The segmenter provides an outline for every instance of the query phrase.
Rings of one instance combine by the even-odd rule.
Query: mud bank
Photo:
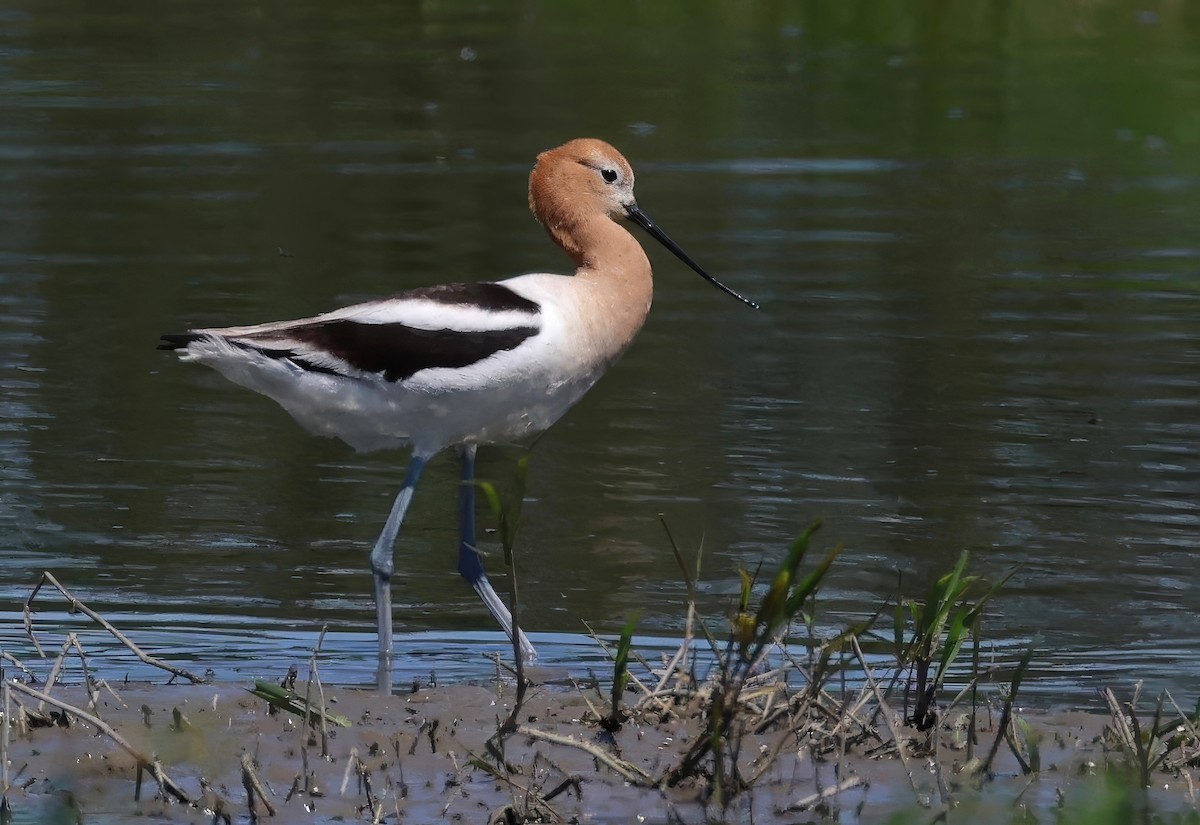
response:
[[[728,807],[718,806],[709,780],[701,776],[670,784],[643,783],[637,776],[662,777],[694,738],[704,735],[702,717],[681,707],[678,713],[636,714],[612,734],[597,723],[605,701],[599,693],[533,686],[526,695],[515,732],[491,749],[488,744],[511,709],[511,684],[430,687],[388,697],[362,690],[326,687],[327,708],[352,723],[347,728],[329,724],[325,738],[294,714],[269,713],[266,703],[235,685],[156,686],[132,685],[100,694],[93,705],[82,689],[59,689],[55,697],[97,716],[126,742],[126,749],[95,725],[45,709],[52,726],[35,728],[38,704],[23,694],[24,719],[15,706],[7,754],[13,822],[250,822],[254,817],[285,823],[491,821],[602,822],[807,822],[836,817],[843,822],[886,822],[899,812],[911,811],[911,821],[927,821],[948,806],[968,810],[983,821],[1011,821],[1014,809],[1088,808],[1104,790],[1098,776],[1113,759],[1104,744],[1105,715],[1083,713],[1023,714],[1038,738],[1039,773],[1026,776],[1006,747],[986,782],[967,774],[966,728],[947,722],[928,753],[869,744],[828,749],[773,730],[745,739],[739,756],[748,777],[767,767]],[[1158,810],[1183,812],[1197,805],[1186,779],[1163,776],[1146,801]],[[152,756],[188,801],[176,799],[146,770],[138,783],[137,761],[128,749]],[[995,720],[982,713],[977,720],[979,748],[990,748]],[[641,772],[630,778],[604,761],[606,755]],[[249,790],[252,778],[260,783],[263,797]]]

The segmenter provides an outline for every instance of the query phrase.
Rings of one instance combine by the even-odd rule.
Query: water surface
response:
[[[106,8],[64,0],[10,5],[0,27],[0,583],[6,648],[24,645],[15,616],[38,572],[46,568],[141,640],[229,675],[303,659],[323,622],[335,628],[325,647],[346,682],[371,679],[372,614],[366,556],[403,475],[404,454],[362,455],[306,434],[270,402],[153,350],[159,332],[296,317],[418,285],[569,268],[525,210],[526,175],[536,152],[581,134],[612,140],[634,163],[640,203],[711,272],[765,305],[757,314],[716,292],[656,248],[656,308],[635,346],[587,398],[535,446],[519,558],[525,620],[550,663],[591,662],[585,627],[612,634],[637,612],[640,633],[665,648],[683,629],[685,594],[659,515],[690,557],[703,545],[701,605],[718,626],[738,586],[737,567],[772,563],[810,519],[824,518],[823,542],[848,546],[822,599],[818,621],[827,633],[869,613],[898,586],[913,594],[970,548],[975,571],[990,578],[1021,568],[985,620],[1002,663],[1041,633],[1033,691],[1085,704],[1096,687],[1140,678],[1191,695],[1200,669],[1196,552],[1200,544],[1200,247],[1199,243],[1200,17],[1184,4],[928,5],[906,11],[845,4],[356,3],[353,7],[124,2]],[[401,540],[395,600],[403,670],[471,674],[488,668],[479,651],[502,649],[485,612],[454,573],[454,465],[443,456],[425,477]],[[507,480],[515,453],[483,453],[480,475]],[[75,626],[51,611],[44,627]]]

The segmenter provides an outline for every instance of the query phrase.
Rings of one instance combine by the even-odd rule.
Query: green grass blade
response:
[[[789,622],[797,614],[804,603],[816,590],[836,559],[844,549],[843,545],[838,545],[828,552],[825,556],[809,574],[794,587],[786,605],[786,617]]]
[[[276,708],[307,719],[311,723],[316,723],[320,715],[320,711],[312,706],[311,702],[306,704],[304,698],[293,691],[265,681],[256,680],[254,689],[248,689],[249,692]],[[352,727],[353,723],[348,718],[332,712],[326,708],[324,715],[326,720],[341,727]]]

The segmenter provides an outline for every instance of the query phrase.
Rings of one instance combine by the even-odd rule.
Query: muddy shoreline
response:
[[[384,698],[371,691],[325,686],[328,708],[353,723],[347,728],[329,725],[324,756],[322,738],[293,714],[268,712],[267,704],[239,685],[129,685],[99,692],[93,705],[81,687],[59,688],[57,698],[94,713],[137,750],[154,756],[192,804],[173,800],[146,771],[138,801],[136,760],[92,725],[74,718],[67,726],[14,728],[8,743],[9,802],[15,822],[72,821],[118,823],[162,819],[181,822],[252,821],[242,759],[247,753],[279,822],[388,821],[521,821],[608,822],[811,821],[836,815],[848,822],[883,822],[899,811],[910,811],[914,821],[926,821],[947,805],[1008,816],[1014,805],[1040,810],[1091,804],[1103,787],[1100,777],[1113,760],[1104,738],[1107,716],[1078,712],[1023,713],[1021,718],[1039,734],[1041,769],[1036,777],[1025,776],[1010,753],[999,754],[989,782],[967,775],[966,732],[960,719],[946,719],[931,753],[899,755],[880,748],[854,747],[831,751],[797,740],[785,744],[771,766],[726,808],[717,807],[701,777],[669,787],[641,787],[605,765],[584,747],[613,754],[651,776],[660,776],[692,738],[703,735],[700,716],[636,714],[610,734],[596,720],[605,700],[598,690],[532,686],[521,707],[519,731],[505,738],[498,753],[487,744],[511,709],[516,690],[510,682],[490,684],[426,687]],[[1157,810],[1191,811],[1197,803],[1186,778],[1164,776],[1150,793]],[[740,756],[748,771],[781,741],[774,729],[747,741]],[[995,714],[977,717],[978,738],[985,748],[994,737]],[[268,819],[264,800],[255,800],[256,814]],[[21,700],[35,714],[36,702]]]
[[[1200,728],[1170,695],[1142,696],[1140,686],[1102,693],[1108,713],[1029,709],[1018,702],[1034,646],[1013,666],[985,668],[975,651],[969,682],[951,689],[943,667],[962,650],[963,629],[992,591],[968,603],[965,553],[953,573],[938,580],[925,604],[912,604],[901,666],[876,666],[862,647],[863,625],[811,645],[784,644],[836,548],[806,577],[797,573],[812,528],[798,540],[755,609],[748,582],[728,640],[720,643],[689,613],[688,631],[678,649],[645,659],[632,647],[632,623],[615,644],[599,642],[610,660],[584,681],[556,667],[510,668],[497,656],[493,678],[452,684],[413,684],[392,694],[322,682],[322,630],[306,666],[293,666],[281,682],[225,682],[148,654],[46,573],[43,579],[147,666],[171,675],[166,683],[106,680],[72,632],[51,661],[32,628],[31,595],[24,614],[30,643],[49,668],[37,673],[3,650],[3,720],[0,824],[54,822],[134,823],[149,817],[171,822],[497,822],[928,822],[962,810],[981,822],[1012,822],[1014,815],[1050,813],[1066,822],[1113,821],[1200,815],[1192,773],[1200,763]]]

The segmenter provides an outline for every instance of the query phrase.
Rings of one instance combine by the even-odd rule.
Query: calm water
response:
[[[526,175],[536,152],[580,134],[608,138],[626,153],[639,173],[639,202],[714,274],[765,304],[758,314],[719,294],[656,248],[657,305],[638,342],[606,379],[535,447],[519,559],[525,619],[548,662],[573,664],[597,654],[579,634],[615,632],[636,610],[642,634],[665,644],[682,629],[684,593],[658,514],[690,556],[703,544],[703,607],[718,625],[737,587],[737,567],[771,563],[810,519],[824,517],[823,541],[848,545],[822,602],[821,627],[835,630],[904,586],[914,594],[968,547],[982,576],[1022,568],[986,619],[1002,662],[1043,633],[1033,690],[1086,703],[1093,688],[1142,678],[1193,699],[1200,675],[1200,239],[1200,13],[1187,3],[928,4],[904,13],[875,3],[471,3],[107,4],[11,3],[0,17],[0,642],[24,654],[18,607],[41,569],[50,570],[143,642],[231,675],[286,669],[328,621],[330,665],[347,682],[372,679],[372,615],[366,556],[403,474],[404,454],[363,455],[307,435],[270,402],[154,350],[158,332],[295,317],[416,285],[568,268],[525,209]],[[443,457],[426,476],[402,536],[395,600],[403,672],[478,673],[499,644],[486,613],[454,573],[454,464]],[[506,480],[515,454],[482,454],[480,475]],[[72,624],[53,610],[41,617],[47,631]]]

